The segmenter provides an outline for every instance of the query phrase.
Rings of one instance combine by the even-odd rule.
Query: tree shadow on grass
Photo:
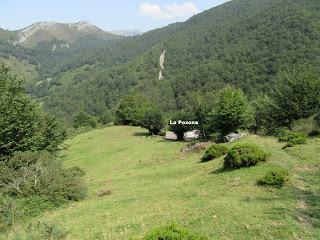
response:
[[[294,191],[297,196],[301,206],[295,210],[297,210],[297,217],[301,219],[301,218],[316,228],[320,228],[320,189],[319,185],[320,179],[320,174],[319,172],[317,173],[313,173],[313,177],[311,181],[312,181],[311,186],[306,189],[303,189],[295,187]]]
[[[132,136],[143,137],[147,137],[150,135],[146,132],[136,132],[132,134],[134,135]]]
[[[222,167],[218,168],[210,172],[209,174],[221,174],[230,172],[234,170],[235,169],[230,169]]]

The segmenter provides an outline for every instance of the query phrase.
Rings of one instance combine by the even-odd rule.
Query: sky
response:
[[[89,21],[90,23],[108,31],[119,30],[139,30],[144,32],[153,29],[165,26],[172,23],[186,20],[193,15],[228,1],[229,0],[135,0],[50,0],[0,0],[0,27],[5,29],[14,30],[21,29],[34,23],[41,21],[48,21],[65,22],[69,23],[81,21]]]

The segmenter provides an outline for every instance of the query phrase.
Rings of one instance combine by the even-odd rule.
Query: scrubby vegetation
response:
[[[70,201],[79,201],[85,197],[86,191],[78,170],[74,169],[64,169],[61,160],[58,159],[58,153],[62,150],[61,146],[66,137],[66,132],[55,118],[44,113],[37,103],[24,93],[22,82],[10,74],[9,69],[2,65],[0,67],[0,109],[1,113],[0,120],[0,210],[1,214],[0,221],[0,229],[3,230],[12,225],[20,219],[26,217],[34,217],[46,210],[52,209]]]
[[[307,140],[307,136],[305,134],[291,131],[287,130],[279,134],[279,138],[278,138],[280,142],[285,142],[291,145],[294,145],[305,144]]]
[[[171,225],[163,227],[156,228],[154,229],[143,238],[143,240],[206,240],[209,239],[199,234],[197,234],[193,233],[186,229],[175,224],[171,224]]]
[[[248,167],[256,165],[257,163],[266,161],[268,154],[258,146],[254,144],[244,143],[240,143],[242,144],[237,144],[230,149],[227,154],[224,160],[224,167],[227,168],[232,169],[244,167]]]
[[[216,144],[211,146],[205,151],[205,152],[202,158],[201,159],[202,162],[207,162],[221,156],[225,155],[228,151],[228,147],[226,145],[220,144]]]
[[[287,180],[288,172],[288,171],[282,168],[277,168],[267,172],[267,174],[261,178],[257,180],[258,185],[269,186],[282,187],[286,181]]]

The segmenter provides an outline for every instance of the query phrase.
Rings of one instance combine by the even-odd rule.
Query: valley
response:
[[[67,141],[69,147],[63,164],[67,167],[78,166],[85,170],[89,194],[87,199],[41,215],[32,221],[33,225],[39,221],[53,224],[68,233],[67,239],[108,239],[112,240],[123,239],[138,239],[155,226],[168,224],[173,221],[205,235],[210,239],[316,239],[320,237],[318,212],[319,206],[319,154],[320,148],[319,139],[312,139],[305,145],[282,151],[283,144],[270,137],[264,138],[251,135],[240,141],[256,143],[272,154],[267,162],[252,168],[222,172],[222,158],[206,163],[199,162],[203,152],[180,153],[180,149],[185,144],[180,142],[173,143],[163,141],[161,137],[154,138],[146,137],[147,133],[140,128],[115,126],[96,130],[79,135]],[[281,166],[290,169],[290,183],[281,189],[266,188],[255,185],[257,178],[264,175],[268,169]],[[19,235],[22,240],[29,222],[16,227],[3,238],[14,239]],[[103,189],[111,190],[110,195],[100,197],[96,194]]]

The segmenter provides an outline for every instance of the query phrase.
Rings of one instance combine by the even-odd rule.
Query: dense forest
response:
[[[229,84],[240,88],[252,99],[259,95],[272,93],[278,84],[278,74],[296,65],[304,65],[319,66],[319,35],[320,3],[315,0],[306,1],[290,0],[262,0],[258,1],[248,0],[235,0],[192,17],[187,22],[173,24],[167,27],[149,32],[139,36],[107,41],[88,36],[80,39],[74,43],[70,49],[62,49],[52,52],[51,47],[54,41],[40,43],[34,48],[25,48],[8,44],[3,40],[0,45],[2,57],[14,56],[19,59],[24,59],[36,67],[39,74],[39,82],[27,91],[43,103],[46,109],[71,125],[73,114],[82,111],[99,117],[107,111],[115,112],[120,100],[129,93],[135,92],[142,93],[158,107],[168,113],[187,108],[194,92],[204,93],[220,89]],[[159,81],[159,58],[162,50],[166,50],[164,79]],[[9,37],[7,32],[2,38]]]

